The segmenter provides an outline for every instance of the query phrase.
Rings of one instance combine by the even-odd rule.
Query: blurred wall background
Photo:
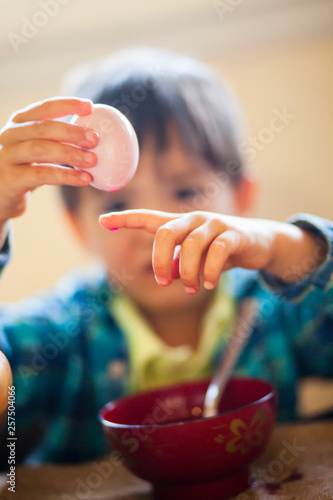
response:
[[[62,78],[75,64],[105,56],[120,48],[144,45],[173,49],[198,58],[216,68],[234,89],[244,110],[247,125],[248,157],[257,165],[262,186],[255,212],[257,216],[282,220],[294,212],[308,212],[333,219],[332,188],[333,184],[333,2],[329,0],[182,0],[176,1],[128,0],[122,2],[106,0],[0,0],[0,125],[4,125],[12,112],[31,103],[60,93]],[[90,259],[73,239],[63,217],[56,188],[44,187],[33,193],[29,209],[25,215],[13,221],[15,249],[13,259],[1,278],[0,300],[12,302],[50,285],[73,266],[89,266]],[[285,123],[280,132],[271,132],[270,123],[277,112],[283,115]],[[304,409],[312,408],[319,387],[314,384],[303,401]],[[326,403],[332,388],[320,385],[324,395],[318,404]]]
[[[179,0],[175,2],[146,0],[120,2],[109,0],[0,0],[0,53],[1,67],[0,90],[0,125],[4,125],[12,112],[35,101],[60,94],[62,78],[73,65],[107,55],[118,49],[138,45],[149,45],[177,50],[198,58],[216,68],[235,90],[246,116],[248,157],[257,167],[262,181],[255,215],[283,220],[286,216],[299,211],[310,212],[333,219],[332,187],[333,182],[333,2],[313,0],[208,0]],[[73,240],[62,214],[56,189],[45,187],[34,192],[26,215],[13,221],[15,250],[14,258],[1,278],[0,300],[14,301],[34,291],[48,286],[71,267],[89,264],[90,259]],[[278,133],[271,130],[270,123],[276,112],[284,115],[285,124]]]

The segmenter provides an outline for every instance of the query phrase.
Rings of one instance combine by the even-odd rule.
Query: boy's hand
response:
[[[224,216],[208,212],[193,212],[182,214],[176,214],[145,210],[130,210],[120,213],[113,213],[101,216],[100,221],[105,228],[139,228],[155,234],[153,253],[153,266],[157,283],[163,286],[169,285],[175,275],[172,269],[176,247],[180,245],[179,266],[179,274],[188,293],[197,293],[200,287],[199,274],[203,275],[203,284],[206,289],[212,289],[217,285],[221,272],[239,266],[251,269],[264,267],[271,258],[270,251],[271,246],[264,222],[255,224],[248,219],[229,216]]]
[[[92,112],[92,101],[74,98],[53,98],[35,103],[13,114],[6,125],[0,132],[0,229],[8,219],[21,215],[25,211],[28,193],[43,184],[55,185],[66,184],[76,186],[84,186],[89,184],[91,180],[91,175],[69,168],[60,165],[67,165],[86,168],[94,165],[97,159],[95,154],[86,150],[95,147],[98,141],[98,134],[94,131],[75,125],[53,120],[68,115],[77,114],[81,116]]]
[[[309,254],[315,255],[316,242],[312,236],[295,226],[290,224],[261,219],[254,219],[216,214],[209,212],[194,212],[178,214],[147,210],[129,210],[123,212],[106,214],[100,217],[100,224],[108,229],[129,228],[141,229],[155,234],[153,253],[153,266],[157,282],[163,286],[168,286],[175,276],[174,270],[176,247],[180,247],[179,264],[179,274],[187,292],[193,294],[198,292],[200,287],[199,275],[203,275],[203,286],[209,290],[216,286],[222,272],[235,267],[250,269],[265,269],[280,278],[288,280],[288,271],[300,259],[308,259]],[[322,259],[318,258],[313,267],[319,264]],[[313,270],[308,268],[304,270],[304,274]],[[296,280],[303,276],[297,275]]]

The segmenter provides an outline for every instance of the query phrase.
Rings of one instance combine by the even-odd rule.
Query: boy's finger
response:
[[[173,280],[181,278],[180,277],[180,273],[179,269],[180,261],[180,249],[181,249],[180,245],[177,245],[175,249],[173,258],[172,267],[172,278]]]
[[[82,172],[76,169],[68,168],[53,164],[37,164],[28,166],[24,170],[24,174],[20,180],[24,190],[32,190],[43,185],[60,185],[83,186],[87,186],[92,180],[91,176],[86,172]]]
[[[239,247],[239,240],[236,235],[235,232],[230,230],[225,232],[217,237],[211,244],[208,250],[203,272],[203,284],[206,289],[211,289],[215,287],[219,280],[221,273],[231,268],[231,266],[226,267],[226,263],[230,256],[231,256],[236,252]]]
[[[156,233],[153,251],[153,266],[157,281],[160,283],[165,282],[171,282],[174,269],[173,265],[175,246],[181,245],[180,256],[180,267],[179,265],[180,276],[185,286],[189,288],[198,289],[198,278],[201,256],[209,244],[216,236],[216,229],[213,234],[208,224],[201,224],[196,215],[190,214],[182,214],[181,220],[167,222],[160,227]]]
[[[216,230],[212,230],[211,225],[206,223],[192,231],[184,240],[181,246],[180,259],[180,276],[185,286],[186,291],[191,294],[198,292],[200,287],[199,275],[201,270],[203,257],[207,252],[209,245],[213,242],[217,235]]]
[[[91,129],[83,127],[73,124],[69,124],[64,122],[49,120],[43,120],[45,121],[19,123],[14,126],[7,128],[2,134],[1,139],[1,143],[7,145],[37,139],[50,140],[70,144],[74,144],[83,148],[91,148],[96,146],[98,142],[98,133]]]
[[[99,217],[99,221],[102,226],[108,229],[117,229],[122,228],[137,229],[141,229],[151,233],[155,233],[159,227],[168,222],[182,216],[184,214],[177,214],[151,210],[142,209],[138,210],[130,210],[119,212],[113,212],[106,214],[104,214]]]
[[[90,114],[93,108],[92,100],[66,97],[55,97],[37,102],[30,105],[15,113],[11,116],[11,120],[15,123],[22,123],[28,121],[38,121],[42,120],[60,118],[65,116],[77,114],[77,115],[82,116]]]
[[[91,167],[96,163],[97,159],[96,155],[93,152],[84,150],[73,146],[67,145],[52,141],[44,140],[32,140],[8,146],[6,150],[6,157],[13,165],[24,165],[32,163],[54,163],[60,165],[69,165],[81,168]]]

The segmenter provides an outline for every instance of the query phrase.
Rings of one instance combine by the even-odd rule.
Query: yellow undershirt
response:
[[[211,360],[218,345],[227,340],[235,318],[235,304],[233,298],[228,294],[224,285],[225,277],[216,290],[214,297],[203,318],[199,344],[197,350],[187,345],[175,347],[168,346],[153,330],[151,326],[132,301],[124,295],[118,294],[112,298],[112,313],[125,335],[128,343],[131,369],[128,391],[133,392],[147,390],[187,380],[207,377],[211,376]]]

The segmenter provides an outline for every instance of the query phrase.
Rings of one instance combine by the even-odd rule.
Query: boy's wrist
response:
[[[324,240],[319,242],[317,236],[309,231],[287,222],[276,222],[274,230],[273,247],[272,258],[264,270],[286,283],[294,283],[301,280],[316,269],[325,259],[328,249]]]

